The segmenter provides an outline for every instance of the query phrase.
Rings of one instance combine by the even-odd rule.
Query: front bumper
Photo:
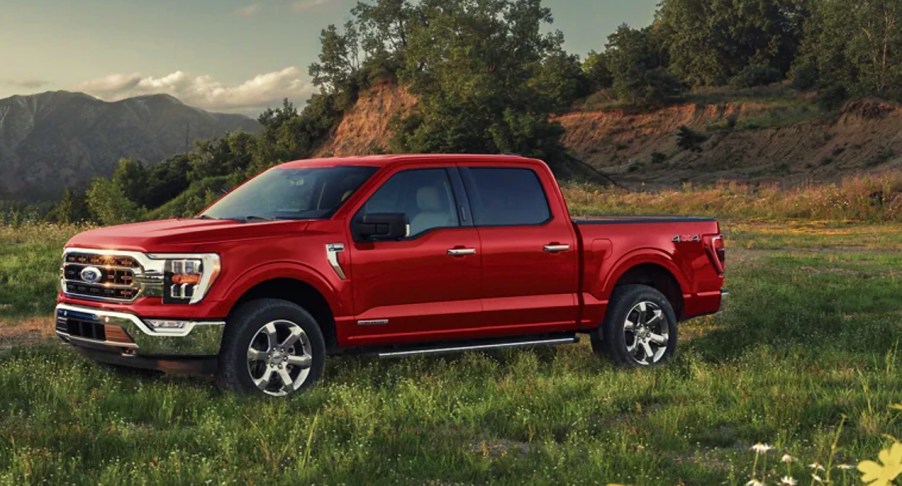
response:
[[[56,310],[56,333],[62,339],[79,348],[95,351],[116,353],[124,357],[206,357],[218,355],[225,326],[225,321],[190,321],[181,329],[159,331],[153,329],[139,317],[133,314],[65,304],[58,304]]]

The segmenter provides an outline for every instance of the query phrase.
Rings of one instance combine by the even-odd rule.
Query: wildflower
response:
[[[812,474],[812,477],[814,481],[820,483],[824,483],[824,480],[817,474]]]
[[[789,454],[784,454],[781,459],[782,464],[783,463],[791,463],[795,461],[795,458]]]
[[[779,486],[795,486],[798,484],[796,480],[792,477],[788,476],[783,476],[780,481]]]
[[[855,468],[855,465],[849,464],[841,464],[837,466],[838,469],[843,470],[851,470]]]
[[[765,453],[772,449],[773,449],[773,447],[765,443],[757,443],[750,448],[750,449],[754,451],[759,454],[761,453]]]
[[[872,461],[863,461],[858,464],[858,469],[862,474],[861,481],[871,486],[883,486],[891,484],[893,480],[902,474],[902,443],[897,443],[892,444],[891,448],[882,450],[877,457],[882,464]]]
[[[755,479],[752,479],[746,483],[745,486],[764,486],[764,483]]]
[[[808,467],[816,471],[825,471],[824,467],[817,462],[815,462],[813,463],[808,465]]]

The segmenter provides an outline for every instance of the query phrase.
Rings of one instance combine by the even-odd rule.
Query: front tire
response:
[[[322,375],[325,365],[326,349],[322,332],[314,318],[303,308],[291,302],[277,299],[260,299],[245,303],[229,317],[219,357],[217,384],[222,390],[246,394],[263,394],[280,397],[303,391],[313,385]]]
[[[623,285],[614,289],[604,321],[600,327],[592,331],[591,338],[593,350],[606,356],[617,366],[626,367],[642,367],[662,364],[671,358],[675,351],[677,342],[677,320],[672,306],[666,297],[656,289],[645,285]]]

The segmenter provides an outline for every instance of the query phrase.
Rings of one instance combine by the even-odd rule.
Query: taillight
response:
[[[725,250],[723,237],[720,235],[717,235],[706,238],[706,248],[713,263],[719,274],[723,275],[725,268]]]

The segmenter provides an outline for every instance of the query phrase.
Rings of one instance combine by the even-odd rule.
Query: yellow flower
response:
[[[863,461],[858,464],[858,469],[862,474],[862,481],[871,486],[884,486],[888,485],[897,477],[902,473],[902,443],[896,443],[892,444],[891,448],[882,450],[877,457],[882,464],[872,461]]]

